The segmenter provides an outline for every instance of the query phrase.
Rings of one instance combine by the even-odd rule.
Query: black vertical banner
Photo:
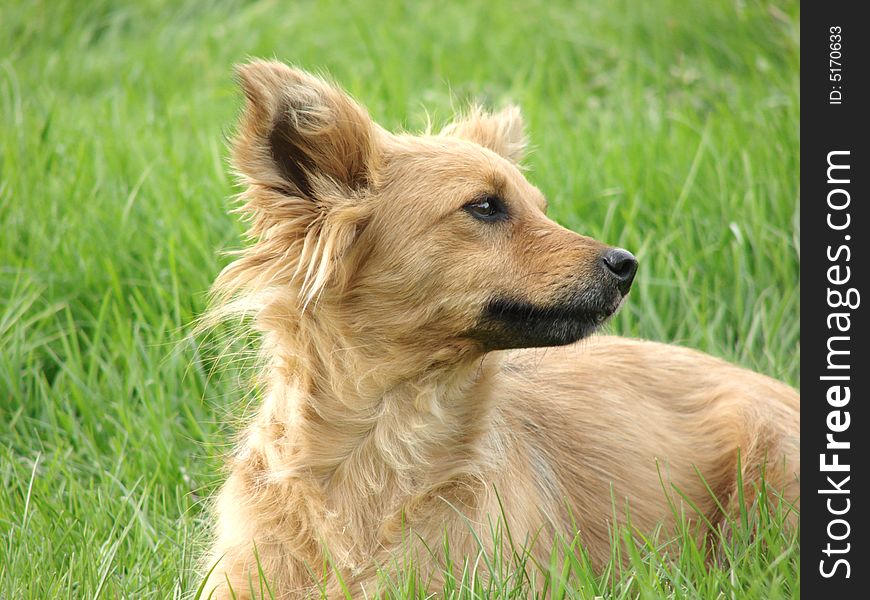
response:
[[[867,92],[867,78],[870,73],[870,24],[858,14],[863,2],[815,2],[802,6],[801,73],[802,122],[801,199],[802,249],[801,306],[802,357],[801,376],[802,424],[801,535],[802,592],[806,598],[870,598],[870,567],[867,563],[870,474],[866,468],[870,434],[870,415],[867,410],[870,373],[870,334],[867,327],[870,292],[866,285],[870,263],[866,239],[870,235],[868,133],[870,102]]]

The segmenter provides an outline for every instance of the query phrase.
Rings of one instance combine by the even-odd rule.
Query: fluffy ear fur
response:
[[[525,137],[523,122],[519,107],[510,105],[496,113],[488,113],[479,107],[473,107],[469,115],[450,124],[442,131],[442,135],[450,135],[472,141],[495,152],[505,158],[515,163],[519,163],[523,158],[527,142]]]
[[[378,155],[377,130],[367,113],[340,89],[317,77],[277,62],[258,61],[238,67],[237,74],[247,102],[232,146],[232,159],[241,181],[248,188],[240,195],[244,203],[240,209],[251,221],[250,236],[256,243],[243,251],[240,258],[226,268],[215,284],[214,292],[225,301],[240,294],[250,296],[276,286],[296,287],[305,305],[318,294],[334,274],[337,259],[349,246],[365,219],[365,205],[360,199],[376,178]]]
[[[317,179],[327,178],[351,191],[368,185],[376,155],[374,125],[366,112],[342,91],[321,79],[278,62],[257,61],[241,66],[237,70],[239,80],[247,101],[233,149],[233,163],[248,182],[317,201]]]

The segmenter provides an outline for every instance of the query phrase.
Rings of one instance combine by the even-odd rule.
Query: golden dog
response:
[[[410,559],[434,590],[445,573],[438,551],[446,535],[454,558],[495,550],[489,523],[503,517],[514,541],[530,545],[529,553],[546,565],[556,537],[579,534],[595,566],[611,557],[611,528],[627,504],[633,526],[644,532],[674,523],[672,504],[688,499],[699,510],[698,522],[719,523],[742,492],[750,498],[765,467],[767,484],[793,503],[799,496],[799,396],[791,387],[695,351],[656,343],[608,337],[587,337],[619,308],[632,283],[638,263],[631,254],[567,230],[545,217],[546,199],[516,168],[525,148],[521,115],[514,106],[492,115],[477,110],[435,135],[395,135],[381,128],[344,92],[322,79],[275,62],[253,62],[238,71],[247,102],[233,146],[233,161],[245,187],[242,211],[249,219],[252,244],[217,278],[211,320],[249,314],[263,339],[263,403],[241,436],[216,507],[217,522],[207,591],[219,598],[256,596],[249,583],[263,574],[278,598],[340,593],[339,576],[354,596],[375,591],[378,571]]]

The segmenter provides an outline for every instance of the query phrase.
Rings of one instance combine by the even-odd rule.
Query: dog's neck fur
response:
[[[429,362],[427,370],[398,370],[399,365],[424,364],[419,357],[400,357],[401,348],[380,356],[369,344],[360,346],[317,319],[286,312],[289,307],[276,304],[260,312],[256,323],[262,331],[265,359],[263,404],[244,434],[237,459],[242,471],[263,485],[263,511],[272,512],[274,498],[282,498],[283,506],[274,527],[297,532],[294,544],[285,547],[296,559],[308,564],[322,564],[321,543],[328,547],[333,557],[347,565],[365,565],[374,549],[406,536],[406,518],[423,519],[438,497],[466,509],[489,502],[491,471],[504,463],[504,439],[489,382],[497,365],[479,355],[441,364]]]
[[[276,481],[302,481],[320,488],[328,496],[333,493],[350,498],[372,495],[409,496],[425,493],[458,479],[479,476],[500,457],[493,420],[497,418],[488,380],[497,366],[496,361],[484,360],[481,353],[446,351],[440,355],[421,357],[394,343],[359,343],[311,315],[301,315],[289,304],[274,303],[260,313],[256,325],[263,330],[265,400],[248,433],[248,445],[257,445],[266,456],[268,476]]]

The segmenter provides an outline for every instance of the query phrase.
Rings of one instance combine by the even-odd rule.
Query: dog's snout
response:
[[[638,262],[634,255],[626,250],[619,248],[611,248],[604,251],[601,256],[601,260],[607,272],[616,279],[619,290],[624,294],[628,293],[636,273],[638,265]]]

